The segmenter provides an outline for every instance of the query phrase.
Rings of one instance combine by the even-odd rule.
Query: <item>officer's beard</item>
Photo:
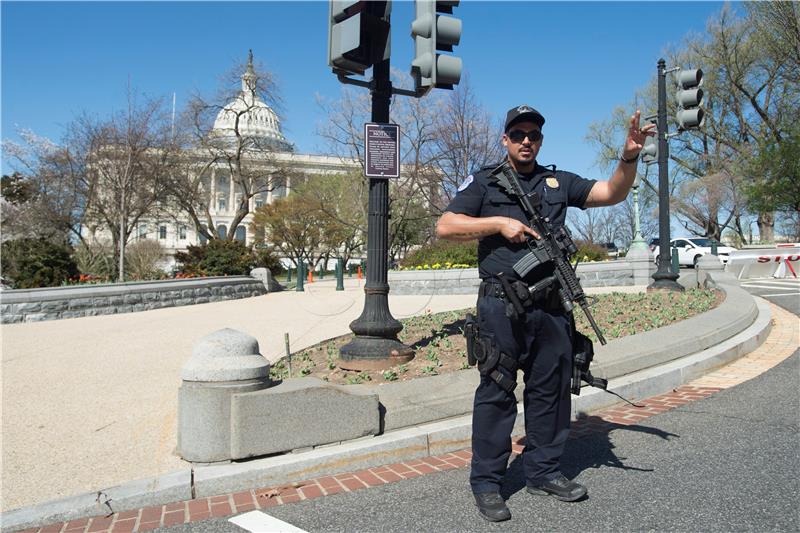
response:
[[[536,166],[536,159],[526,160],[522,160],[513,156],[509,153],[508,157],[509,161],[517,173],[524,174],[532,173]]]

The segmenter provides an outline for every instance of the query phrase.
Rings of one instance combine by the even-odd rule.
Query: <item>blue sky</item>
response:
[[[343,87],[326,66],[328,2],[2,2],[2,139],[17,140],[16,128],[26,128],[57,142],[69,120],[84,111],[102,116],[124,107],[128,77],[137,91],[169,99],[175,91],[179,110],[194,90],[210,95],[217,89],[219,76],[246,59],[248,48],[277,77],[283,102],[283,132],[301,153],[324,153],[325,147],[314,131],[326,119],[317,103],[317,95],[335,99]],[[539,160],[589,177],[606,178],[594,165],[595,150],[584,141],[589,123],[606,118],[615,106],[628,104],[636,90],[654,78],[656,62],[668,47],[678,47],[689,32],[702,32],[709,17],[721,10],[722,2],[496,2],[463,1],[453,15],[463,20],[462,39],[454,54],[460,56],[479,101],[499,119],[510,107],[524,103],[535,106],[547,119],[545,144]],[[414,8],[413,1],[394,1],[392,15],[392,67],[407,71],[414,54],[410,28]]]

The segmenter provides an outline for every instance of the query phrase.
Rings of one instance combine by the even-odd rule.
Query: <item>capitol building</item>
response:
[[[252,227],[253,212],[260,206],[271,203],[290,194],[294,183],[322,175],[349,173],[362,170],[358,160],[348,160],[333,156],[298,154],[283,135],[278,115],[257,94],[255,88],[256,77],[251,51],[239,94],[219,111],[207,140],[207,145],[193,147],[183,156],[189,159],[187,167],[196,174],[189,179],[198,179],[208,211],[201,209],[203,222],[209,217],[214,223],[213,232],[220,237],[225,237],[234,232],[234,238],[249,245],[264,238],[257,234]],[[166,255],[164,267],[167,271],[174,266],[174,252],[186,250],[188,246],[202,244],[206,239],[205,235],[198,233],[189,216],[176,207],[160,205],[155,214],[140,220],[129,242],[139,239],[157,240],[163,247]],[[237,142],[242,143],[243,138],[247,144],[247,154],[241,163],[246,163],[249,181],[260,184],[255,190],[261,191],[249,198],[248,213],[235,229],[231,227],[239,205],[243,199],[243,190],[230,171],[231,166],[228,156],[219,157],[214,151],[225,151],[225,146],[231,146],[229,152],[235,152]],[[103,241],[103,232],[92,232],[86,229],[87,238]]]

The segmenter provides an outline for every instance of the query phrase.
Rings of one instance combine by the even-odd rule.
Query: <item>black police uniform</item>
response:
[[[497,274],[502,273],[513,281],[518,278],[511,267],[529,251],[525,243],[512,243],[498,233],[480,239],[478,246],[479,274],[483,282],[477,305],[480,337],[493,345],[523,371],[525,385],[523,396],[527,443],[522,457],[527,485],[538,486],[551,480],[559,471],[559,462],[568,436],[570,419],[570,381],[572,366],[572,321],[555,298],[537,298],[523,316],[508,317]],[[474,494],[498,492],[511,452],[510,435],[517,415],[516,398],[513,391],[482,371],[480,381],[474,398],[471,477],[470,482]],[[575,174],[537,165],[530,174],[520,174],[520,181],[525,191],[536,191],[542,200],[540,213],[555,227],[563,225],[568,206],[583,207],[595,180],[587,180]],[[483,168],[467,179],[445,211],[476,217],[504,216],[528,223],[517,200],[509,195],[488,176],[497,165]],[[552,274],[552,265],[539,265],[522,280],[530,285]],[[516,382],[516,369],[501,365],[495,368]]]

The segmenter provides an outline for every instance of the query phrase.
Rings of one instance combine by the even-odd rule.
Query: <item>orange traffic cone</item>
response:
[[[357,276],[359,280],[362,279],[363,275],[362,274],[362,269],[360,265],[359,264],[357,272]]]
[[[309,270],[307,279],[308,283],[313,283],[313,271]]]

